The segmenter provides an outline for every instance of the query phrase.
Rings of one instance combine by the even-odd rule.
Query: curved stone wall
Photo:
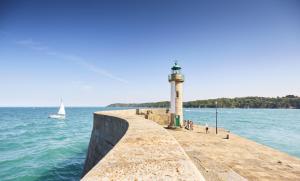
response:
[[[94,116],[93,128],[91,136],[86,159],[84,167],[83,176],[102,159],[116,144],[123,136],[126,132],[128,128],[128,123],[126,120],[116,117],[104,115],[106,113],[105,112],[101,113],[95,113]]]
[[[85,168],[85,175],[81,180],[205,180],[199,171],[186,154],[174,137],[169,134],[164,128],[156,123],[141,116],[136,115],[136,110],[126,110],[122,111],[114,111],[98,112],[94,114],[94,125],[90,141]]]

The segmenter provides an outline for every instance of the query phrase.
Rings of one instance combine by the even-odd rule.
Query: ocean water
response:
[[[67,119],[63,121],[62,120],[48,119],[48,115],[57,111],[57,108],[0,108],[0,180],[65,180],[79,180],[83,169],[85,159],[92,127],[92,121],[93,112],[101,110],[110,110],[114,108],[100,108],[66,108],[67,115]],[[298,157],[300,157],[300,110],[282,109],[219,109],[219,114],[218,125],[230,130],[232,132]],[[185,119],[190,119],[199,124],[205,124],[206,122],[211,126],[215,126],[215,109],[184,109]]]
[[[300,109],[228,109],[222,108],[218,110],[218,127],[222,127],[236,134],[247,138],[262,144],[276,149],[289,154],[300,158]],[[185,109],[184,112],[185,119],[189,119],[194,121],[194,123],[199,124],[205,125],[205,123],[208,123],[209,127],[215,127],[215,115],[216,110],[214,109],[204,108],[206,109]],[[215,132],[215,128],[209,131]]]
[[[79,180],[82,172],[92,128],[93,118],[93,112],[109,108],[70,108],[66,107],[67,118],[64,120],[49,119],[47,115],[57,112],[58,108],[0,108],[0,180],[18,180],[22,181],[41,180],[45,181],[50,180]]]

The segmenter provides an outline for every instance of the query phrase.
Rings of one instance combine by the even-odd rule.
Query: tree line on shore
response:
[[[274,108],[272,109],[279,108],[287,108],[300,109],[300,97],[292,95],[288,95],[284,97],[269,98],[271,97],[251,97],[229,98],[223,98],[203,100],[199,100],[184,102],[183,105],[186,108],[215,108],[216,106],[216,102],[217,100],[217,105],[218,107],[227,108]],[[109,107],[150,107],[163,108],[167,108],[171,105],[169,101],[162,101],[160,102],[138,103],[121,103],[111,104],[107,106]]]

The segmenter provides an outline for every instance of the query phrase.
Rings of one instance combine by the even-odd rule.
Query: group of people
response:
[[[189,120],[184,120],[184,128],[188,130],[193,130],[193,121]],[[207,122],[205,125],[205,130],[206,134],[208,134],[209,128]]]
[[[184,120],[184,128],[188,130],[193,130],[193,121],[189,120]],[[205,125],[205,131],[207,135],[209,128],[207,122]]]
[[[184,120],[184,128],[189,130],[193,130],[193,121],[189,120]]]
[[[188,130],[193,130],[193,121],[189,120],[184,120],[184,128]],[[207,135],[209,132],[209,127],[207,122],[205,125],[205,131]],[[229,135],[230,131],[227,131],[227,134],[225,138],[223,139],[229,139]]]

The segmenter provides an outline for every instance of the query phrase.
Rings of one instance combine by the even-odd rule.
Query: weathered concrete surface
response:
[[[160,108],[156,109],[137,109],[136,114],[144,116],[145,119],[148,119],[153,121],[161,125],[169,125],[170,121],[170,115],[169,110],[165,109],[161,109]]]
[[[271,148],[233,134],[230,134],[230,139],[224,139],[229,132],[219,128],[218,135],[215,135],[214,128],[210,128],[209,134],[205,134],[205,126],[195,126],[193,131],[183,129],[180,131],[168,130],[178,141],[191,159],[204,176],[206,180],[212,181],[223,180],[243,180],[247,179],[250,180],[293,181],[300,180],[300,159],[281,152]]]
[[[198,180],[204,180],[204,179],[199,171],[186,154],[174,137],[173,137],[162,127],[153,121],[145,119],[140,116],[137,116],[135,110],[127,110],[123,111],[111,111],[94,113],[97,115],[101,115],[100,118],[110,117],[107,119],[97,119],[96,117],[94,124],[99,124],[96,122],[105,122],[98,125],[107,125],[108,127],[102,129],[98,129],[93,130],[89,151],[89,156],[87,158],[87,163],[91,162],[92,163],[99,158],[97,156],[103,157],[103,155],[91,152],[101,152],[101,146],[93,145],[98,143],[92,140],[101,140],[106,136],[100,136],[101,134],[96,132],[104,129],[108,133],[108,129],[111,121],[120,120],[120,119],[128,124],[128,130],[116,145],[81,179],[84,180]],[[112,132],[108,137],[115,135]],[[114,138],[108,139],[113,140]]]

